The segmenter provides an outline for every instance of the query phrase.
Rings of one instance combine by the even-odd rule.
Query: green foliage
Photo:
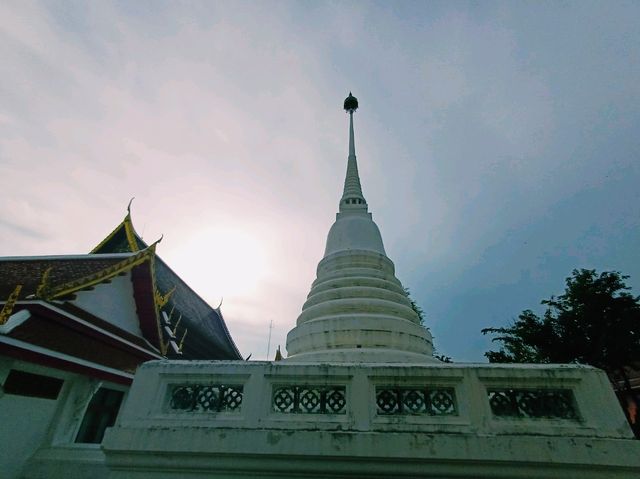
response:
[[[548,307],[543,316],[539,317],[530,310],[524,310],[510,327],[482,329],[482,334],[497,334],[492,341],[503,343],[499,351],[490,351],[484,354],[493,363],[580,363],[595,366],[606,371],[615,389],[623,391],[640,409],[640,401],[636,392],[632,389],[628,374],[629,369],[637,369],[640,356],[640,298],[630,295],[624,280],[629,277],[616,272],[604,272],[598,275],[595,270],[580,269],[572,271],[572,276],[566,279],[566,288],[564,294],[541,302]],[[632,416],[629,409],[623,407],[635,435],[640,439],[640,424]]]
[[[409,288],[404,287],[404,290],[409,300],[410,300],[411,306],[414,311],[417,315],[419,319],[420,325],[424,326],[424,312],[421,307],[417,304],[411,296]]]
[[[445,363],[451,363],[453,362],[452,358],[443,354],[434,354],[434,357],[439,360]]]
[[[490,362],[575,363],[589,364],[603,369],[611,374],[624,368],[640,358],[640,298],[627,293],[629,289],[624,282],[628,277],[616,272],[604,272],[598,275],[595,270],[575,270],[567,280],[564,294],[541,302],[548,307],[541,318],[530,310],[524,310],[510,327],[482,329],[483,334],[498,334],[493,340],[502,343],[500,350],[484,353]]]

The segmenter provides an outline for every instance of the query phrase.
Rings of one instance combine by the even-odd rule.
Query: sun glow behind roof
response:
[[[253,232],[236,227],[205,228],[193,231],[189,236],[183,238],[170,253],[172,264],[198,293],[209,299],[217,297],[223,298],[248,296],[256,293],[261,282],[266,278],[268,271],[269,255],[265,243],[261,242],[257,232]]]

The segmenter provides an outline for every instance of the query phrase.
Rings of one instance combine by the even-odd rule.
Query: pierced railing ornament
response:
[[[201,412],[232,412],[239,411],[241,407],[243,396],[243,385],[224,385],[220,384],[212,385],[206,385],[198,384],[196,385],[172,385],[170,388],[170,397],[169,408],[176,411]]]
[[[345,386],[281,386],[274,389],[272,403],[274,412],[285,413],[328,414],[344,414],[346,411],[346,390]]]
[[[376,398],[377,414],[382,415],[420,415],[439,416],[458,415],[454,388],[412,388],[378,387],[376,390]]]
[[[572,391],[568,389],[488,389],[489,402],[494,416],[503,417],[537,418],[579,420]]]

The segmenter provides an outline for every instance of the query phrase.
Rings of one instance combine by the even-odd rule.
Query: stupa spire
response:
[[[342,212],[346,210],[367,210],[367,204],[363,195],[359,176],[355,151],[355,145],[353,121],[353,113],[358,109],[358,100],[350,92],[348,97],[344,100],[344,109],[350,114],[349,145],[349,151],[346,174],[343,193],[340,203],[339,211]]]

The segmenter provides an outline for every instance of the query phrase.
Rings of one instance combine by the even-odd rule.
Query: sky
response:
[[[0,1],[0,256],[87,253],[123,220],[131,197],[134,226],[148,243],[164,235],[156,252],[213,307],[220,303],[228,327],[242,354],[260,360],[285,343],[312,283],[340,199],[348,151],[348,120],[341,103],[351,90],[361,105],[355,116],[356,149],[364,194],[400,279],[423,309],[438,352],[459,361],[479,362],[493,345],[480,329],[510,324],[524,308],[542,312],[540,300],[562,293],[565,279],[574,268],[621,271],[637,296],[640,287],[640,2],[538,2],[314,2]]]

